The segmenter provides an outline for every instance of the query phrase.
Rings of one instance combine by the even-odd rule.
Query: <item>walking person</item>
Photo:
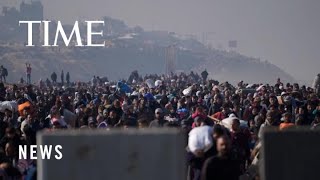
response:
[[[61,83],[63,87],[64,84],[64,71],[62,69],[61,76]]]
[[[26,68],[27,80],[27,84],[31,84],[31,73],[32,71],[31,64],[26,63]]]
[[[51,75],[51,79],[54,84],[57,82],[57,75],[54,71]]]
[[[70,84],[70,74],[71,73],[67,72],[66,77],[66,82],[69,87]]]
[[[203,82],[204,83],[205,83],[209,74],[208,74],[207,70],[204,70],[201,74]]]
[[[6,68],[5,69],[3,65],[1,65],[0,68],[0,82],[2,82],[6,83],[6,76],[8,76],[8,72]]]
[[[238,162],[232,158],[231,147],[230,139],[226,136],[222,136],[217,139],[216,147],[217,151],[217,155],[207,159],[204,164],[202,170],[201,180],[210,180],[214,179],[221,180],[238,180],[240,175],[240,170]]]

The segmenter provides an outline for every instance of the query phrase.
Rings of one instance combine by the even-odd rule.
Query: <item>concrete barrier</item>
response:
[[[320,131],[312,131],[309,129],[291,129],[293,130],[281,131],[281,132],[274,130],[267,130],[263,135],[262,142],[261,171],[260,170],[262,180],[316,180],[320,179],[319,167],[320,157]]]
[[[165,130],[157,129],[144,129],[146,130],[108,131],[61,131],[53,133],[40,133],[37,137],[37,145],[60,145],[64,148],[61,151],[64,157],[60,160],[53,159],[47,160],[41,160],[38,152],[38,180],[100,180],[104,179],[111,180],[180,180],[185,179],[185,157],[184,136],[176,130],[170,129]]]

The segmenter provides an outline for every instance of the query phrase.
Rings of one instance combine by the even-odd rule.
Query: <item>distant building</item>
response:
[[[23,18],[25,18],[22,20],[35,20],[42,21],[44,17],[43,6],[41,2],[39,1],[31,1],[30,5],[29,3],[22,2],[20,5],[20,13]]]
[[[20,13],[22,17],[22,20],[31,21],[31,20],[36,21],[41,21],[44,19],[43,6],[41,2],[39,1],[31,1],[31,4],[22,2],[20,5]],[[38,24],[34,25],[33,33],[33,37],[35,44],[36,44],[41,42],[41,38],[40,34],[41,34],[40,26],[41,25]]]
[[[6,6],[2,6],[0,18],[0,44],[3,43],[19,43],[26,42],[27,38],[27,32],[26,28],[23,28],[19,27],[19,21],[27,20],[30,21],[30,20],[39,21],[43,20],[44,16],[43,7],[42,3],[39,1],[32,1],[29,3],[25,3],[24,1],[20,3],[19,11],[17,7],[11,6],[12,7]],[[37,28],[34,24],[33,30],[33,34],[34,42],[35,44],[40,42],[40,26],[39,24]]]

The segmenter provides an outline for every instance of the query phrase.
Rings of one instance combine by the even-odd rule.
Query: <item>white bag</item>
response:
[[[156,80],[155,83],[156,88],[157,87],[161,85],[162,83],[162,81],[160,80]]]
[[[191,96],[192,90],[192,86],[189,87],[185,89],[184,89],[182,93],[185,95],[183,96]]]
[[[17,111],[18,109],[18,105],[16,101],[2,101],[4,102],[0,102],[0,112],[3,112],[7,109],[13,112]]]
[[[211,148],[213,144],[213,137],[212,139],[213,129],[209,126],[200,126],[202,127],[197,127],[191,130],[189,134],[188,145],[189,150],[193,153],[194,153],[198,150],[202,150],[205,152]]]
[[[256,90],[257,92],[261,90],[262,90],[263,87],[265,87],[265,85],[260,85]]]
[[[237,118],[234,114],[230,114],[228,118],[226,118],[221,121],[221,125],[222,125],[228,129],[231,130],[232,126],[232,123],[234,119],[238,119]],[[247,122],[243,120],[239,120],[240,122],[240,127],[242,128],[246,128],[248,127]]]
[[[149,88],[155,88],[155,84],[153,80],[152,79],[148,79],[147,78],[146,83]]]

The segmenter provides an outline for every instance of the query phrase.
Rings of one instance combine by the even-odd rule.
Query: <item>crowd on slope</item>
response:
[[[227,82],[220,83],[216,81],[207,79],[208,73],[204,72],[200,75],[193,73],[188,74],[154,75],[139,76],[136,71],[130,76],[129,81],[107,82],[95,77],[89,83],[73,82],[64,83],[41,81],[37,84],[15,84],[11,85],[0,83],[0,176],[9,177],[19,179],[35,179],[36,169],[36,163],[31,160],[18,160],[18,145],[31,145],[36,144],[36,132],[43,130],[53,132],[58,129],[88,129],[173,128],[180,129],[189,138],[186,146],[188,179],[192,180],[229,179],[237,179],[241,176],[248,176],[252,179],[258,178],[258,173],[252,173],[259,158],[260,140],[263,130],[268,127],[272,127],[284,130],[301,126],[308,126],[311,130],[320,129],[320,104],[318,90],[319,82],[315,82],[315,87],[301,86],[297,84],[283,83],[279,79],[273,84],[247,84],[242,81],[236,85],[232,85]]]

